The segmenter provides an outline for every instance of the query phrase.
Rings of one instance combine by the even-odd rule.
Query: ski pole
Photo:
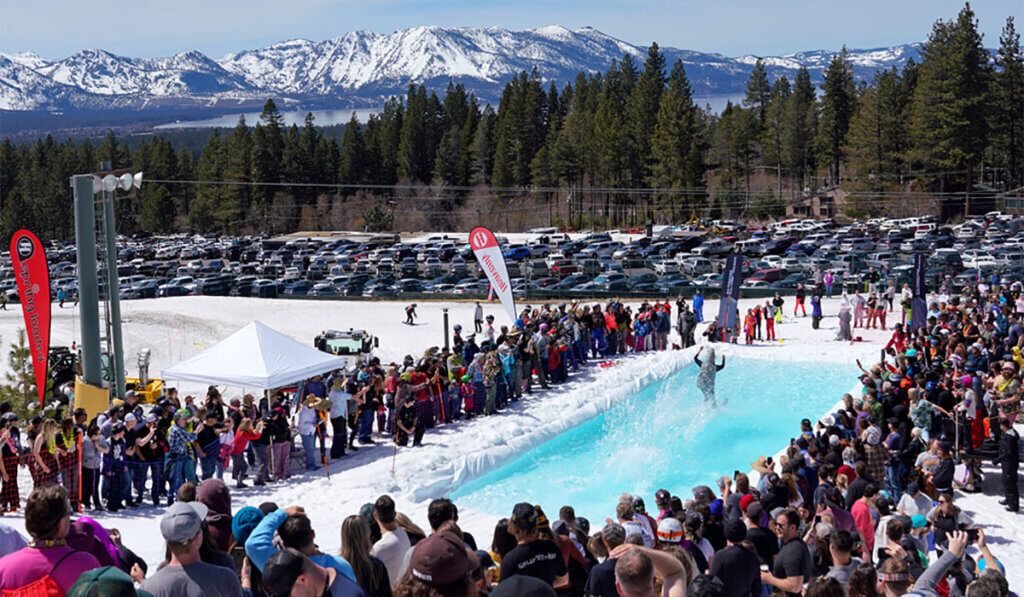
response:
[[[397,454],[397,446],[398,448],[397,439],[397,419],[396,421],[396,429],[393,438],[394,447],[393,454],[393,461],[392,466],[391,473],[394,477],[396,464]]]
[[[437,382],[438,394],[438,398],[440,405],[442,416],[442,421],[447,422],[444,405],[444,398],[441,389],[441,385],[439,379]]]

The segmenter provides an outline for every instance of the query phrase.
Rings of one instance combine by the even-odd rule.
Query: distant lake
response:
[[[285,125],[290,127],[293,123],[301,127],[304,123],[307,113],[312,113],[316,126],[329,126],[348,123],[354,111],[359,122],[365,123],[371,115],[381,113],[381,108],[364,108],[363,109],[327,110],[282,111],[281,114]],[[236,126],[240,117],[243,113],[234,113],[207,119],[197,120],[177,121],[160,125],[154,128],[158,129],[201,128],[232,128]],[[260,112],[244,113],[246,122],[250,126],[254,126],[259,120]]]
[[[348,123],[354,111],[359,122],[365,123],[370,116],[381,112],[381,108],[360,108],[362,109],[332,110],[301,110],[280,112],[286,126],[297,125],[301,127],[304,123],[306,114],[312,112],[316,126],[329,126]],[[155,126],[159,129],[204,128],[232,128],[237,125],[239,118],[243,113],[234,113],[207,119],[178,121]],[[728,101],[736,104],[742,102],[745,93],[695,95],[693,99],[695,105],[702,108],[709,104],[713,113],[720,113]],[[246,123],[253,127],[259,119],[260,112],[244,113]]]
[[[734,105],[742,102],[746,93],[732,93],[729,94],[694,95],[693,100],[695,105],[699,108],[703,108],[709,105],[713,113],[718,114],[724,109],[727,103],[731,101]]]

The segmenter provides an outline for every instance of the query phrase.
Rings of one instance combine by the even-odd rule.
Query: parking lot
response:
[[[674,296],[719,290],[725,258],[734,253],[744,255],[743,286],[749,295],[793,291],[799,285],[814,285],[816,273],[832,272],[839,287],[879,275],[894,279],[898,286],[910,282],[915,254],[927,254],[926,280],[933,288],[945,282],[960,286],[997,275],[1004,281],[1019,280],[1024,272],[1024,219],[994,212],[953,226],[939,225],[933,218],[881,219],[840,226],[829,220],[789,220],[762,227],[750,227],[736,221],[712,221],[701,227],[655,227],[650,236],[638,230],[582,233],[566,233],[553,229],[498,235],[517,296],[544,297],[629,296]],[[326,236],[252,237],[175,236],[118,239],[119,294],[124,300],[189,295],[342,298],[393,298],[397,297],[482,298],[490,288],[462,233],[416,235],[338,233]],[[76,254],[72,242],[51,241],[47,247],[53,298],[61,291],[68,302],[77,297]],[[17,294],[9,253],[0,254],[0,291],[16,302]]]

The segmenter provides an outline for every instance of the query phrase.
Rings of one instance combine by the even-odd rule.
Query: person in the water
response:
[[[725,364],[725,356],[722,357],[722,361],[720,365],[715,364],[716,356],[714,348],[709,348],[708,357],[706,361],[702,362],[699,357],[704,348],[702,346],[695,355],[694,361],[700,368],[697,380],[697,386],[704,394],[706,402],[715,402],[715,379],[717,372],[724,368]]]

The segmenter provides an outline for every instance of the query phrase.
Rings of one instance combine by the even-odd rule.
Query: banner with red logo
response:
[[[487,227],[476,227],[471,231],[469,240],[471,248],[491,284],[492,290],[497,294],[511,321],[515,322],[517,318],[511,284],[508,274],[506,264],[499,245],[493,233]]]
[[[10,252],[25,322],[27,339],[31,353],[37,388],[39,393],[41,408],[44,404],[46,391],[48,353],[50,338],[51,310],[49,273],[44,249],[39,240],[31,231],[19,230],[12,236]]]

